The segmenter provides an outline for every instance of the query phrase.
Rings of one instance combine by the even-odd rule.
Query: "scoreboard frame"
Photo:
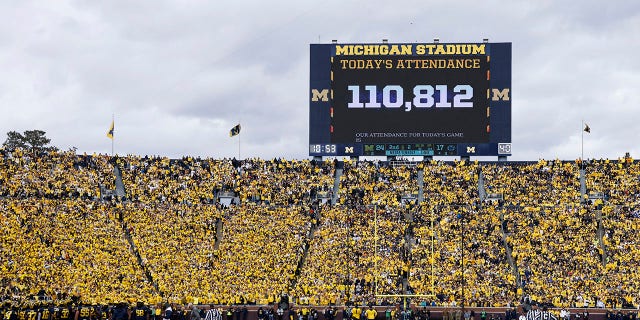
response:
[[[309,137],[309,156],[511,156],[511,43],[484,43],[400,43],[310,44]]]

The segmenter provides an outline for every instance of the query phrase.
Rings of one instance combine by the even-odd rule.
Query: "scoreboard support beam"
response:
[[[498,156],[498,161],[501,162],[506,162],[507,160],[507,156]]]

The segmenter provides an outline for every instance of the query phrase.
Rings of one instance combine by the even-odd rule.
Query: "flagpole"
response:
[[[113,134],[112,135],[111,141],[112,141],[111,155],[113,158],[114,152],[114,144],[115,134]],[[114,113],[112,113],[112,124],[114,124]],[[115,129],[114,132],[115,133]]]
[[[581,131],[582,135],[581,140],[581,167],[584,160],[584,133],[585,131],[584,120],[582,120]]]

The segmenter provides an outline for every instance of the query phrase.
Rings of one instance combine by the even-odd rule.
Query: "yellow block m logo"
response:
[[[466,152],[469,153],[475,153],[475,147],[466,147]]]
[[[354,147],[345,147],[345,153],[350,154],[350,153],[354,153]]]
[[[510,89],[508,88],[504,88],[501,90],[494,88],[492,90],[492,101],[500,101],[498,100],[509,101],[510,99],[509,95],[510,93]]]
[[[329,101],[328,96],[329,91],[328,89],[324,89],[321,91],[316,90],[318,89],[312,89],[312,96],[311,100],[315,102],[320,100],[323,101]]]

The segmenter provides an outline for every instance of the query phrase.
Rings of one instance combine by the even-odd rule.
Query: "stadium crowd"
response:
[[[301,272],[294,295],[299,296],[308,301],[325,305],[329,303],[343,304],[349,301],[365,304],[376,300],[375,293],[400,294],[402,288],[400,275],[404,266],[402,255],[404,251],[404,233],[406,226],[391,209],[379,209],[373,206],[352,208],[339,207],[323,209],[319,225],[311,241],[309,253]]]
[[[628,214],[621,214],[623,210],[634,211],[638,203],[638,164],[621,160],[615,162],[604,160],[583,164],[579,162],[545,161],[520,165],[502,166],[498,165],[482,167],[487,181],[491,181],[490,189],[504,193],[503,222],[508,243],[512,250],[512,255],[522,280],[522,291],[534,300],[549,302],[556,306],[585,306],[594,307],[599,304],[610,307],[637,306],[639,297],[636,277],[630,275],[625,268],[636,260],[625,258],[634,251],[631,245],[624,254],[609,242],[616,234],[623,243],[632,244],[638,221]],[[586,170],[586,187],[588,194],[596,196],[590,199],[580,197],[580,168]],[[603,224],[604,236],[599,238],[599,220]],[[616,256],[605,256],[605,250]],[[626,232],[625,236],[619,235],[618,230]],[[603,207],[604,199],[609,205]]]
[[[403,204],[402,196],[416,198],[418,193],[417,176],[417,168],[414,166],[395,166],[381,162],[358,161],[352,160],[345,160],[344,165],[344,172],[340,179],[340,203],[348,206],[377,204],[382,207],[396,208]]]
[[[0,199],[0,215],[2,222],[0,233],[2,245],[0,252],[2,263],[0,267],[2,287],[5,289],[4,296],[24,296],[33,295],[44,288],[49,295],[63,300],[75,296],[81,296],[90,301],[115,301],[124,297],[129,298],[148,297],[153,291],[151,285],[145,277],[123,235],[121,225],[115,218],[114,207],[98,202],[89,202],[70,199],[30,199]]]
[[[44,292],[57,299],[80,297],[84,302],[149,301],[223,305],[276,303],[284,294],[299,304],[382,303],[378,294],[410,293],[423,296],[414,300],[423,305],[511,306],[529,299],[560,307],[579,306],[638,307],[640,278],[635,271],[638,261],[638,215],[640,187],[639,163],[601,160],[588,163],[555,161],[496,163],[426,161],[415,165],[345,160],[335,206],[331,205],[337,162],[292,160],[168,158],[129,156],[113,158],[105,155],[76,155],[74,151],[40,153],[0,150],[0,296],[8,301]],[[118,181],[113,166],[119,167],[127,196],[121,199],[101,199],[101,189],[115,189]],[[580,196],[580,168],[586,169],[586,190],[595,196],[589,199]],[[480,189],[504,196],[498,201],[480,201]],[[418,204],[418,172],[423,171],[424,202]],[[226,191],[235,195],[230,204],[222,204],[217,197]]]
[[[515,293],[515,280],[506,261],[505,248],[502,243],[499,220],[492,206],[486,206],[481,210],[476,209],[478,194],[477,172],[480,166],[476,163],[468,163],[461,161],[450,164],[434,161],[424,167],[425,173],[424,189],[426,201],[417,212],[415,231],[416,245],[412,255],[412,275],[410,279],[411,286],[416,293],[437,296],[429,298],[441,305],[502,306],[512,305],[519,300]],[[468,287],[462,299],[462,287]]]

